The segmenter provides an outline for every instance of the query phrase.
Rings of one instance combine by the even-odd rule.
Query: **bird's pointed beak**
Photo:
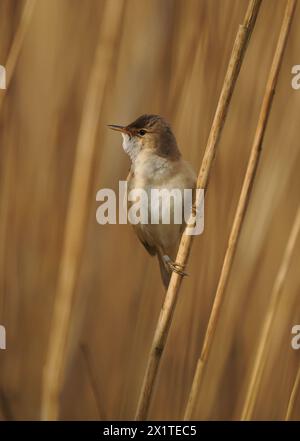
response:
[[[130,133],[126,127],[118,125],[108,125],[109,128],[113,130],[128,134],[129,136],[130,134]]]

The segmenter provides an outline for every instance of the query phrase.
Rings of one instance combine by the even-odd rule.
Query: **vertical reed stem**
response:
[[[67,214],[65,228],[65,234],[58,279],[58,285],[54,305],[52,321],[50,329],[49,346],[44,372],[42,404],[42,420],[57,419],[59,412],[59,396],[61,391],[66,364],[67,341],[71,323],[71,315],[75,288],[84,238],[89,197],[88,193],[95,148],[95,143],[98,127],[99,115],[103,100],[106,83],[109,75],[116,40],[120,27],[124,0],[112,1],[106,0],[100,30],[99,39],[88,85],[77,146]]]
[[[299,390],[300,384],[300,368],[298,368],[295,381],[293,386],[289,401],[286,415],[285,420],[287,421],[291,419],[291,418],[295,403],[297,394]]]
[[[27,0],[23,8],[18,28],[14,37],[7,59],[5,66],[6,70],[6,89],[8,89],[16,66],[26,33],[31,22],[36,0]],[[3,189],[1,188],[0,198],[1,202],[0,213],[3,221],[0,224],[0,237],[5,238],[8,207],[10,198],[8,184],[12,160],[12,151],[11,147],[8,151],[8,158],[6,162],[5,172],[3,182]],[[0,250],[0,267],[1,271],[5,272],[4,268],[6,240],[2,240]],[[3,290],[0,288],[0,316],[4,313],[4,297]],[[1,89],[0,98],[0,113],[2,108],[3,103],[6,93]]]
[[[197,187],[206,190],[210,172],[216,152],[218,143],[226,117],[234,88],[246,50],[257,16],[261,2],[261,0],[250,0],[243,24],[239,26],[233,49],[213,122],[197,181]],[[149,356],[137,407],[135,418],[137,420],[143,420],[147,418],[150,403],[161,357],[163,352],[175,309],[178,295],[182,279],[181,275],[173,273],[170,282],[162,308],[151,347]],[[184,233],[181,240],[176,260],[176,262],[185,267],[188,259],[192,242],[192,236]],[[193,208],[193,212],[189,220],[188,225],[192,226],[194,223],[194,215],[196,208],[201,201],[198,200]]]
[[[265,132],[272,104],[279,71],[295,6],[295,0],[288,1],[273,61],[269,75],[256,131],[247,168],[239,200],[234,219],[222,268],[211,313],[208,324],[200,356],[198,360],[194,377],[185,412],[184,419],[188,420],[191,418],[201,386],[204,372],[218,322],[227,284],[232,266],[233,260],[244,218],[247,209],[252,188],[261,152]]]
[[[270,298],[270,302],[261,333],[258,348],[255,357],[254,365],[252,370],[241,417],[242,420],[250,420],[253,414],[254,408],[258,393],[263,371],[265,365],[266,357],[271,330],[277,308],[284,283],[291,261],[292,256],[300,229],[300,207],[298,207],[296,215],[288,240],[281,263],[279,270],[275,279]],[[291,8],[291,3],[295,3],[295,0],[288,0]]]
[[[8,89],[19,57],[27,31],[31,22],[36,2],[36,0],[26,0],[22,12],[18,28],[13,40],[5,66],[6,70],[6,89]],[[0,111],[2,105],[5,94],[1,93],[0,96]]]
[[[11,145],[5,147],[5,168],[3,169],[2,184],[0,190],[0,216],[1,220],[0,225],[0,235],[1,239],[0,248],[0,274],[5,274],[6,270],[6,251],[8,246],[10,246],[7,233],[7,226],[9,223],[9,210],[12,203],[11,196],[11,188],[14,176],[13,171],[15,167],[14,157],[14,150]],[[25,37],[31,22],[36,2],[36,0],[26,0],[26,2],[21,13],[20,20],[9,51],[5,66],[6,72],[6,90],[0,90],[0,113],[1,115],[2,106],[13,76],[21,50],[23,46]],[[4,323],[4,318],[6,299],[6,291],[3,286],[3,279],[1,276],[0,289],[0,323]],[[2,380],[2,371],[4,368],[2,363],[0,369],[0,377]],[[4,161],[4,157],[1,157],[2,161]]]

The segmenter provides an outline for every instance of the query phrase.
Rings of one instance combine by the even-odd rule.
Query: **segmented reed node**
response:
[[[218,143],[226,117],[234,88],[246,50],[257,16],[261,2],[261,0],[250,0],[243,24],[239,26],[222,89],[209,137],[197,181],[197,187],[206,190],[209,176],[217,149]],[[135,417],[136,420],[146,420],[160,361],[163,352],[175,309],[182,278],[179,274],[173,273],[169,285],[159,318],[150,350],[146,370],[143,381]],[[180,266],[185,267],[189,256],[193,237],[184,233],[181,239],[176,261]],[[193,208],[193,212],[189,220],[188,225],[194,225],[194,214],[197,207],[202,201],[198,200]]]
[[[227,284],[231,270],[235,253],[248,204],[256,173],[257,168],[261,153],[264,136],[272,104],[279,72],[295,7],[295,0],[289,0],[287,4],[279,37],[268,79],[255,135],[246,172],[229,239],[215,296],[214,302],[206,331],[200,356],[198,360],[185,412],[184,419],[188,420],[191,418],[197,399],[199,395],[204,373],[208,358],[212,345],[219,318]]]

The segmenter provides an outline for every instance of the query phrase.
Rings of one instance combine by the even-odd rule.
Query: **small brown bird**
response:
[[[175,261],[180,238],[185,226],[184,215],[180,224],[174,222],[174,212],[178,203],[183,211],[184,203],[184,189],[196,189],[196,175],[191,167],[182,157],[175,138],[170,126],[165,119],[158,115],[143,115],[127,126],[109,125],[110,128],[121,132],[123,137],[123,148],[130,158],[131,162],[131,169],[127,178],[128,186],[128,192],[133,189],[143,189],[149,194],[152,189],[180,190],[180,200],[172,199],[169,207],[170,211],[170,223],[162,223],[163,203],[163,195],[159,200],[159,204],[148,204],[149,218],[153,215],[158,215],[159,223],[139,223],[133,226],[138,237],[151,256],[157,255],[159,262],[161,274],[164,285],[168,286],[172,271],[184,274],[181,267]],[[160,213],[153,213],[158,209]]]

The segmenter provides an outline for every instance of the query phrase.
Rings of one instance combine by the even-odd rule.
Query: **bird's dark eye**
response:
[[[146,131],[142,129],[141,130],[140,129],[138,133],[140,136],[144,136],[146,133]]]

